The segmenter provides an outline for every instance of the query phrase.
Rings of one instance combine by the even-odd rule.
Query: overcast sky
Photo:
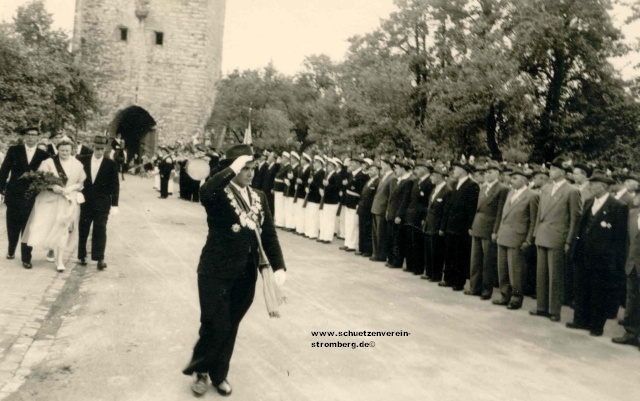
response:
[[[265,67],[271,60],[277,69],[288,74],[293,74],[299,71],[305,56],[313,54],[327,54],[335,60],[341,60],[347,48],[347,38],[356,34],[363,34],[376,28],[381,18],[386,18],[395,8],[392,0],[227,0],[222,69],[224,74],[236,68],[244,69]],[[73,19],[76,0],[46,0],[46,7],[54,16],[54,25],[66,30],[71,34],[73,27]],[[631,69],[631,65],[640,62],[640,58],[637,54],[622,60],[615,60],[614,65],[621,70],[625,78],[640,75],[639,71]],[[25,4],[28,0],[0,0],[0,20],[10,20],[19,5]],[[640,23],[625,27],[623,31],[629,42],[636,40],[640,35]],[[619,27],[626,10],[617,9],[614,13],[614,17]]]

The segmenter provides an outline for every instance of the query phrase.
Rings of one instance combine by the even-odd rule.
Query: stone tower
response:
[[[155,150],[156,142],[171,144],[177,139],[187,140],[195,134],[202,131],[213,107],[215,84],[221,75],[221,66],[225,8],[226,0],[76,0],[73,49],[98,74],[98,95],[113,116],[109,129],[112,135],[121,130],[129,146],[135,145],[136,139]]]

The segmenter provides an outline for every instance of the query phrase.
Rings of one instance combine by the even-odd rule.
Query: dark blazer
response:
[[[406,220],[406,215],[411,197],[411,193],[414,185],[414,180],[412,176],[408,177],[408,178],[398,182],[389,198],[389,203],[387,209],[387,214],[386,216],[387,220],[392,221],[397,217],[401,218],[403,224]]]
[[[280,168],[280,163],[275,163],[271,166],[267,165],[267,169],[265,174],[263,178],[261,190],[266,194],[271,194],[274,187],[276,174],[277,174]]]
[[[371,213],[377,215],[385,215],[388,203],[389,196],[391,191],[391,183],[395,181],[395,176],[392,171],[386,178],[380,177],[379,185],[378,185],[371,209]]]
[[[258,245],[255,232],[247,227],[242,226],[225,190],[235,175],[234,171],[229,166],[216,174],[201,187],[200,194],[200,199],[207,213],[207,221],[209,229],[207,239],[202,251],[198,268],[198,274],[223,278],[234,279],[242,277],[246,270],[248,257],[254,258],[257,264],[259,257]],[[272,217],[265,194],[261,190],[249,189],[256,193],[260,200],[261,241],[268,259],[274,270],[285,269],[284,261]]]
[[[285,192],[287,187],[284,179],[286,179],[288,174],[291,169],[291,164],[286,165],[281,165],[275,176],[274,182],[275,181],[273,189],[276,192]]]
[[[263,187],[263,182],[267,173],[268,168],[269,168],[268,164],[265,162],[255,170],[254,176],[252,180],[252,184],[251,186],[256,189],[262,189]]]
[[[9,206],[18,206],[24,204],[26,200],[24,197],[29,185],[28,181],[19,179],[24,173],[38,170],[42,162],[50,156],[43,150],[36,148],[35,152],[30,163],[27,163],[27,155],[25,145],[16,145],[9,148],[5,158],[0,169],[0,193],[5,193],[5,203]]]
[[[306,197],[306,189],[309,185],[308,180],[311,175],[311,166],[307,166],[305,171],[302,167],[297,178],[300,182],[296,181],[297,185],[296,196],[297,199],[302,200]]]
[[[421,227],[426,217],[428,204],[433,188],[435,187],[428,176],[420,183],[418,178],[416,180],[412,190],[409,204],[406,217],[407,224],[417,228]]]
[[[342,186],[341,181],[342,179],[338,172],[333,172],[333,174],[329,177],[328,181],[328,185],[324,186],[324,197],[323,201],[326,204],[334,205],[340,203],[341,197],[340,193]]]
[[[322,198],[321,194],[319,189],[323,187],[323,182],[325,175],[325,170],[321,169],[313,173],[312,182],[308,186],[309,190],[307,200],[308,202],[317,203],[319,204]]]
[[[431,198],[432,194],[428,198],[429,203],[428,203],[426,219],[423,229],[426,234],[431,235],[438,235],[439,231],[445,231],[446,216],[447,214],[452,191],[448,184],[445,184],[436,194],[432,202]],[[435,188],[431,191],[435,191]]]
[[[629,212],[628,227],[628,249],[625,267],[625,274],[630,275],[635,269],[637,273],[640,273],[640,231],[638,222],[638,218],[640,218],[640,208],[634,208]]]
[[[627,241],[628,207],[610,195],[598,211],[595,216],[591,217],[591,210],[596,198],[587,199],[581,219],[576,242],[575,255],[576,261],[586,268],[599,269],[608,269],[618,276],[622,276],[624,272],[627,252]],[[580,263],[585,261],[589,263]]]
[[[513,248],[519,248],[526,240],[530,245],[534,243],[533,232],[534,234],[539,201],[539,195],[530,189],[526,189],[516,200],[513,204],[509,203],[514,192],[513,190],[508,193],[502,213],[497,242],[501,246]]]
[[[360,171],[354,176],[350,175],[348,184],[345,191],[345,202],[344,204],[347,208],[354,209],[358,206],[363,189],[367,182],[371,178],[365,172]]]
[[[81,145],[80,152],[76,154],[76,158],[80,159],[83,156],[88,156],[93,154],[93,150],[83,145]]]
[[[365,213],[372,213],[371,210],[374,200],[375,195],[380,181],[380,177],[376,177],[374,180],[369,183],[369,179],[365,184],[363,188],[357,210],[358,215]]]
[[[85,198],[85,202],[82,206],[91,208],[95,210],[108,212],[112,206],[117,208],[119,199],[119,188],[118,167],[114,160],[103,157],[101,164],[96,176],[95,182],[92,183],[91,176],[92,178],[91,164],[92,156],[85,155],[80,157],[79,160],[83,165],[86,176],[82,192]]]
[[[491,188],[487,194],[485,194],[485,186],[481,187],[480,190],[476,212],[471,229],[471,236],[487,239],[491,239],[492,234],[497,234],[501,221],[502,212],[509,190],[510,189],[497,181]]]
[[[480,188],[478,184],[469,177],[457,190],[457,185],[452,188],[451,198],[448,207],[444,223],[445,233],[453,235],[468,235],[468,232],[472,225],[476,213]]]

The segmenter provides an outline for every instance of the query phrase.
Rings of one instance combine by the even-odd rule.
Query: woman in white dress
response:
[[[50,172],[66,181],[65,186],[53,185],[49,190],[41,192],[36,198],[34,207],[27,223],[22,240],[30,246],[55,250],[57,271],[61,272],[65,270],[64,261],[64,249],[72,249],[77,246],[78,236],[78,226],[80,209],[78,201],[82,202],[82,195],[78,193],[82,189],[86,176],[83,166],[72,154],[74,143],[68,138],[63,138],[57,146],[58,154],[42,162],[39,171]]]

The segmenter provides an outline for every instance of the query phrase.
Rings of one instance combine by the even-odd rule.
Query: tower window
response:
[[[160,32],[156,31],[155,34],[155,44],[158,45],[163,45],[164,36],[163,32]]]
[[[119,27],[120,35],[120,40],[123,41],[127,41],[128,37],[128,29],[123,27],[121,27],[120,29]]]

